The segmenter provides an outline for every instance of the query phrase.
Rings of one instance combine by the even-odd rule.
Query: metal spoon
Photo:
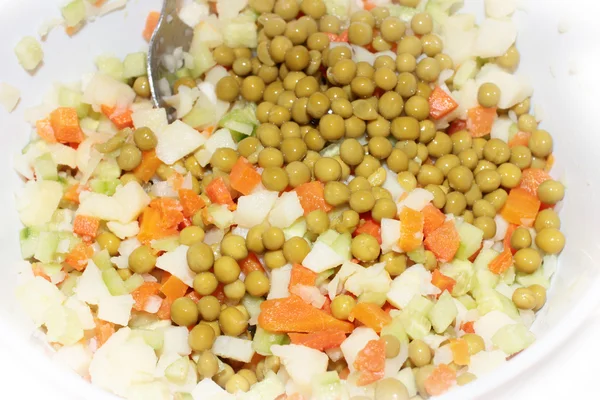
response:
[[[161,90],[159,82],[168,75],[168,71],[162,64],[162,60],[165,55],[172,55],[175,49],[180,47],[185,51],[189,50],[193,36],[193,29],[187,25],[179,18],[178,14],[181,4],[181,0],[164,0],[160,18],[150,41],[147,62],[147,71],[152,100],[155,107],[165,107],[170,121],[174,119],[174,110],[165,103],[163,97],[169,94]]]

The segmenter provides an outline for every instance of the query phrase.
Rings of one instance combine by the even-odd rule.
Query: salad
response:
[[[197,0],[182,7],[179,17],[195,31],[190,50],[177,49],[160,61],[169,74],[158,84],[177,118],[169,123],[166,108],[153,108],[143,51],[121,59],[106,55],[96,59],[97,70],[74,85],[56,85],[43,103],[25,114],[36,130],[31,141],[14,160],[16,169],[26,182],[17,197],[21,250],[25,262],[17,295],[22,307],[55,350],[55,357],[95,385],[126,399],[279,399],[414,399],[435,397],[487,374],[535,342],[530,328],[541,307],[565,242],[557,215],[566,187],[549,175],[554,161],[552,138],[531,112],[532,87],[515,72],[519,64],[513,1],[485,0],[486,18],[477,25],[474,15],[460,14],[462,0]],[[62,25],[74,35],[87,20],[122,7],[127,1],[73,0],[62,9],[63,18],[45,29]],[[26,37],[14,49],[21,66],[34,72],[43,59],[43,46],[34,38]],[[19,89],[3,85],[0,101],[9,108],[17,106]],[[149,40],[160,16],[152,11],[142,34]]]

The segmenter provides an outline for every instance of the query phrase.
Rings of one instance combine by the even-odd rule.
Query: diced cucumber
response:
[[[450,293],[444,291],[428,314],[429,318],[436,333],[441,334],[447,329],[458,314],[457,308]]]
[[[482,287],[474,291],[474,297],[477,303],[477,309],[482,316],[493,310],[501,311],[517,321],[519,318],[519,313],[513,302],[508,298],[492,288],[486,287]]]
[[[516,277],[516,271],[514,265],[510,267],[501,275],[501,281],[508,285],[512,285],[515,281]]]
[[[99,252],[98,252],[92,256],[92,260],[97,267],[101,270],[106,270],[113,269],[113,265],[110,259],[110,256],[107,250],[103,250]]]
[[[86,117],[80,121],[80,125],[83,130],[96,131],[98,130],[99,124],[100,124],[98,120],[92,118]]]
[[[190,393],[176,392],[174,396],[174,400],[194,400],[192,395]]]
[[[443,274],[455,280],[456,282],[452,292],[452,296],[459,296],[464,295],[470,291],[472,286],[472,282],[475,271],[471,262],[456,259],[451,263],[445,264],[439,269]]]
[[[456,299],[459,301],[469,310],[475,309],[477,307],[477,303],[475,301],[471,296],[467,295],[462,295],[464,296],[460,296]]]
[[[522,324],[515,324],[511,325],[506,325],[497,331],[492,338],[492,343],[507,354],[511,355],[525,349],[535,341],[535,336]]]
[[[164,251],[168,252],[173,251],[180,245],[178,236],[173,236],[165,238],[151,241],[151,248],[158,251]]]
[[[116,57],[104,55],[96,58],[95,62],[97,67],[100,72],[113,78],[117,80],[124,80],[124,66],[122,61]]]
[[[192,78],[197,78],[199,77],[215,65],[216,63],[209,48],[206,45],[206,44],[198,40],[194,40],[190,49],[190,53],[194,59],[194,67],[191,71]]]
[[[347,260],[352,260],[351,248],[352,236],[348,231],[339,235],[336,239],[331,245],[331,247],[334,251]]]
[[[288,228],[283,229],[284,234],[286,241],[293,237],[303,237],[307,230],[306,220],[301,217]]]
[[[498,284],[500,277],[489,270],[488,266],[491,261],[498,256],[498,252],[492,249],[484,249],[478,255],[473,264],[475,270],[475,274],[472,283],[472,289],[480,288],[482,287],[493,288]]]
[[[460,245],[455,257],[461,260],[466,260],[474,254],[480,248],[483,238],[483,231],[475,226],[465,222],[462,222],[457,228],[460,238]]]
[[[322,284],[330,277],[335,273],[335,269],[329,269],[318,274],[315,281],[315,285],[318,287]]]
[[[408,258],[411,260],[415,263],[419,264],[423,264],[427,261],[426,260],[425,250],[423,246],[420,246],[420,247],[412,251],[407,253]]]
[[[127,290],[122,279],[114,268],[110,268],[108,269],[102,270],[102,277],[104,282],[110,293],[114,296],[118,296],[128,294]]]
[[[146,68],[147,60],[147,54],[144,52],[139,52],[128,54],[125,58],[123,62],[124,69],[123,73],[123,77],[127,79],[134,78],[142,76],[146,76],[147,72]]]
[[[412,298],[405,308],[404,310],[410,312],[415,313],[421,315],[427,315],[434,306],[434,303],[430,300],[423,296],[416,295],[412,297]]]
[[[429,319],[425,316],[414,312],[403,311],[400,315],[400,319],[405,330],[409,337],[413,339],[423,339],[431,330],[431,323]]]
[[[110,196],[114,195],[118,186],[122,184],[119,179],[93,179],[89,181],[92,191]]]
[[[73,271],[68,274],[64,281],[59,284],[58,286],[61,291],[64,295],[68,297],[74,295],[74,289],[78,281],[78,277],[82,274],[77,271]]]
[[[229,129],[233,138],[238,142],[246,137],[254,135],[256,127],[260,124],[256,116],[256,106],[252,103],[251,103],[243,107],[234,108],[219,121],[219,126]]]
[[[68,27],[74,27],[81,23],[85,19],[86,15],[86,8],[83,0],[74,0],[62,8],[61,11],[62,15],[66,22]]]
[[[536,284],[543,286],[545,288],[549,288],[551,282],[544,275],[542,268],[538,268],[534,273],[530,274],[518,273],[516,276],[516,281],[521,285],[527,287]]]
[[[129,294],[139,287],[144,283],[144,280],[142,276],[138,274],[134,274],[128,278],[124,283],[125,288]]]
[[[178,78],[191,77],[191,73],[190,69],[186,68],[182,68],[175,72],[175,76]]]
[[[259,354],[265,356],[272,355],[270,349],[273,344],[281,345],[289,343],[289,339],[286,334],[274,333],[269,332],[265,330],[260,327],[257,327],[253,340],[252,346],[255,351]]]
[[[70,232],[66,231],[62,231],[57,233],[59,238],[59,245],[57,249],[57,253],[62,254],[66,254],[75,248],[82,240],[81,238]],[[65,240],[69,245],[65,248],[63,247]]]
[[[131,333],[132,337],[139,337],[143,338],[147,345],[151,346],[154,350],[158,350],[162,349],[164,342],[164,332],[159,329],[154,330],[146,329],[133,329]]]
[[[264,300],[263,298],[257,297],[252,296],[247,293],[242,299],[242,304],[250,314],[251,318],[256,319],[260,313],[260,305]]]
[[[20,240],[21,254],[24,259],[28,259],[33,257],[35,253],[39,243],[39,238],[41,231],[36,227],[24,227],[20,232]]]
[[[34,258],[38,260],[43,263],[49,263],[53,261],[54,257],[59,241],[59,235],[55,232],[41,232],[38,239],[38,245],[35,251]]]
[[[409,340],[403,325],[401,316],[397,316],[392,319],[391,323],[383,327],[381,332],[381,336],[387,335],[391,335],[396,337],[402,344],[408,344]]]
[[[89,113],[91,106],[82,102],[82,93],[71,89],[61,85],[58,94],[59,105],[63,107],[67,107],[76,108],[78,117],[81,119],[85,118]]]
[[[165,376],[169,382],[177,384],[178,383],[180,384],[184,382],[187,376],[190,365],[190,361],[188,357],[181,357],[169,365],[165,370]]]
[[[387,294],[385,293],[369,292],[363,292],[358,298],[358,303],[371,303],[376,304],[381,307],[384,305],[387,300]]]
[[[314,376],[312,379],[312,400],[334,400],[341,399],[344,392],[342,383],[337,372],[338,371],[330,371]]]
[[[58,172],[57,165],[54,161],[50,153],[48,153],[38,157],[34,162],[34,170],[35,174],[38,179],[47,180],[51,180],[55,181],[58,180]]]
[[[320,241],[328,245],[328,246],[332,246],[335,241],[341,235],[333,229],[329,229],[320,235],[317,239],[317,241]]]
[[[188,125],[196,129],[202,129],[214,124],[215,122],[215,108],[211,105],[203,104],[201,107],[195,106],[191,111],[182,118],[182,121]]]
[[[108,160],[103,160],[99,163],[94,171],[92,176],[96,178],[107,180],[111,180],[118,179],[121,175],[121,169],[118,165],[115,159],[110,159]]]

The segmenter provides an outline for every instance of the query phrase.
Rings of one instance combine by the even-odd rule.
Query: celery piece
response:
[[[21,254],[23,259],[28,259],[34,256],[39,243],[39,238],[41,232],[39,228],[35,227],[25,227],[19,232],[20,240]]]
[[[62,15],[66,22],[68,27],[74,27],[84,21],[86,17],[86,9],[83,0],[75,0],[65,5],[61,10]]]
[[[32,71],[36,69],[43,59],[44,55],[42,48],[39,42],[33,37],[28,36],[21,39],[17,44],[14,50],[18,60],[21,66],[28,71]]]
[[[118,296],[128,294],[127,290],[122,279],[114,268],[110,268],[108,269],[102,270],[102,277],[104,282],[110,293],[114,296]]]
[[[58,180],[58,169],[57,165],[54,161],[50,153],[45,154],[35,159],[34,164],[34,168],[35,174],[38,179],[47,180],[51,180],[55,181]]]
[[[38,244],[35,251],[34,258],[38,260],[43,263],[49,263],[53,261],[54,257],[58,245],[59,239],[59,235],[55,232],[41,232],[38,239]]]
[[[110,256],[107,250],[103,250],[99,252],[98,252],[92,256],[92,260],[100,270],[105,270],[112,269],[113,265],[110,259]]]
[[[138,274],[134,274],[128,278],[124,283],[126,289],[129,294],[139,287],[144,283],[144,280],[142,276]]]
[[[276,333],[272,333],[265,330],[260,327],[257,327],[253,340],[252,347],[258,354],[265,356],[272,355],[270,347],[275,344],[280,345],[287,344],[289,340],[286,334]]]
[[[143,52],[134,53],[128,54],[125,58],[123,62],[124,71],[123,72],[123,77],[127,79],[134,78],[147,75],[147,71],[146,67],[147,63],[147,53]]]

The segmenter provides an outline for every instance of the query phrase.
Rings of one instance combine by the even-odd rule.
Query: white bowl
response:
[[[534,104],[543,110],[543,128],[554,134],[556,162],[552,175],[565,181],[568,187],[567,196],[561,211],[562,228],[567,238],[567,245],[560,259],[560,267],[553,281],[547,305],[539,314],[534,330],[538,337],[536,343],[494,373],[467,386],[448,393],[443,399],[468,399],[483,396],[488,398],[494,389],[546,360],[583,322],[600,300],[600,229],[600,215],[598,209],[600,197],[597,149],[600,140],[595,128],[598,122],[597,100],[600,87],[598,68],[600,57],[597,44],[600,28],[596,20],[598,5],[589,0],[572,0],[568,2],[531,0],[525,3],[528,12],[517,12],[516,19],[520,26],[518,44],[522,57],[520,71],[529,77],[535,89]],[[39,339],[31,337],[31,325],[23,315],[15,301],[14,294],[20,257],[18,238],[20,224],[16,214],[13,194],[21,182],[12,169],[12,156],[28,142],[30,128],[22,119],[25,108],[37,104],[54,81],[67,82],[77,80],[85,73],[94,70],[93,60],[96,56],[109,52],[121,57],[144,46],[141,33],[147,11],[160,9],[160,0],[130,0],[126,12],[120,11],[91,23],[72,39],[59,30],[52,32],[43,44],[45,55],[43,67],[33,77],[19,67],[12,48],[23,35],[35,36],[41,23],[59,14],[58,1],[38,0],[0,0],[0,36],[4,39],[0,51],[0,79],[21,88],[22,99],[16,111],[10,114],[0,109],[0,116],[3,144],[0,150],[3,189],[0,193],[0,217],[3,223],[0,232],[0,244],[4,261],[0,273],[0,342],[9,345],[3,358],[15,359],[14,377],[20,372],[41,378],[30,381],[43,385],[52,383],[47,390],[59,393],[60,398],[108,399],[113,397],[93,387],[74,374],[53,363],[49,352]],[[481,15],[483,0],[467,0],[467,9]],[[559,34],[559,27],[570,30],[563,34]]]

